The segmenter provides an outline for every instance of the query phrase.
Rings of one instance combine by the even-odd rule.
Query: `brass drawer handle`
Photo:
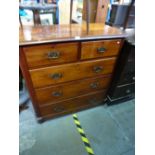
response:
[[[63,106],[58,106],[53,108],[54,112],[61,112],[65,110]]]
[[[104,53],[106,50],[106,48],[102,47],[98,48],[97,47],[97,51],[100,53]]]
[[[62,78],[62,74],[60,73],[54,73],[56,74],[51,74],[50,77],[51,78],[55,80],[57,80],[61,78]]]
[[[127,89],[126,92],[127,94],[131,93],[130,89]]]
[[[62,92],[56,91],[58,92],[52,92],[52,96],[58,97],[62,96]]]
[[[91,83],[90,86],[91,88],[96,89],[98,87],[99,83],[97,82],[95,83]]]
[[[94,68],[93,66],[93,71],[96,73],[98,73],[102,71],[103,69],[103,67],[101,66],[95,66]]]
[[[48,57],[47,55],[48,59],[58,59],[60,56],[60,52],[56,51],[52,52],[48,52]]]

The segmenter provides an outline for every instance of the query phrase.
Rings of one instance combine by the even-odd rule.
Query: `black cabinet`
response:
[[[118,59],[118,63],[117,63],[115,71],[111,85],[108,91],[108,95],[107,96],[108,100],[108,104],[118,103],[129,99],[134,98],[135,90],[135,48],[134,44],[131,43],[127,41],[126,40],[122,48],[120,55]]]

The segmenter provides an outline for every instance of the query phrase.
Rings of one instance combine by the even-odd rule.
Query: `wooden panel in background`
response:
[[[107,15],[108,8],[109,0],[98,0],[97,11],[96,16],[96,20],[95,18],[96,23],[105,23]]]
[[[59,22],[60,26],[62,24],[70,24],[70,4],[71,0],[59,0],[58,4],[59,8]]]
[[[89,15],[90,19],[89,17],[89,22],[91,23],[95,23],[97,8],[97,4],[98,0],[89,0],[89,11],[90,9]],[[86,0],[83,0],[83,20],[86,21],[86,17],[87,13],[86,6],[87,5]]]

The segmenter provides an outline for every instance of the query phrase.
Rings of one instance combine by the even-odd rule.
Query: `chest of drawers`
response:
[[[64,35],[63,27],[44,27],[27,27],[24,29],[20,30],[20,65],[24,78],[25,78],[30,95],[38,120],[46,119],[74,112],[101,104],[105,101],[106,92],[110,83],[121,46],[122,47],[124,35],[118,29],[104,26],[100,24],[96,24],[91,29],[90,33],[86,33],[83,27],[75,25],[71,28],[67,27]],[[25,31],[31,33],[31,38],[28,40],[25,39]],[[79,37],[72,37],[71,34],[74,36],[78,35]],[[56,36],[51,34],[56,33]]]

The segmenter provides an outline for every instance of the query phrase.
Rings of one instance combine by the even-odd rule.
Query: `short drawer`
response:
[[[117,86],[114,92],[111,96],[112,99],[115,99],[124,97],[133,95],[135,91],[135,84],[128,84],[130,85],[127,84],[125,85],[123,85]]]
[[[62,100],[75,97],[89,93],[97,91],[104,89],[106,89],[108,86],[111,78],[109,77],[111,76],[101,76],[101,77],[85,79],[86,80],[79,80],[62,84],[56,86],[52,86],[44,88],[36,89],[36,94],[38,102],[41,105],[45,105],[45,104],[57,102]]]
[[[23,48],[23,50],[25,54],[29,69],[30,68],[34,68],[44,66],[53,65],[61,63],[72,62],[77,60],[78,54],[78,43],[66,43],[64,44],[53,44],[41,45],[26,47]]]
[[[82,108],[94,106],[99,104],[103,103],[105,96],[105,91],[101,91],[93,94],[89,94],[84,96],[82,96],[68,100],[61,102],[55,103],[57,104],[52,104],[48,106],[45,106],[40,108],[41,114],[43,116],[49,115],[53,115],[53,116],[58,114],[62,114],[68,112],[76,111]]]
[[[30,70],[30,74],[32,79],[33,85],[35,88],[44,87],[49,85],[61,83],[70,81],[74,80],[83,79],[89,77],[91,77],[106,74],[111,74],[114,68],[114,65],[116,61],[116,60],[115,56],[114,58],[110,58],[97,60],[89,61],[74,63],[67,64],[56,66],[49,67],[38,69]]]
[[[96,41],[82,42],[81,45],[81,58],[82,60],[96,58],[112,56],[114,56],[118,55],[119,50],[121,45],[121,39],[117,39],[119,40],[110,40]]]
[[[133,72],[122,72],[120,75],[120,77],[118,81],[118,84],[116,85],[123,85],[131,83],[134,83],[135,81],[135,73]]]

